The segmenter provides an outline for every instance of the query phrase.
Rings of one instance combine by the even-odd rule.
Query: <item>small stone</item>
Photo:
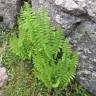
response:
[[[6,83],[8,79],[8,77],[7,72],[5,67],[1,67],[0,70],[0,88],[2,88]]]

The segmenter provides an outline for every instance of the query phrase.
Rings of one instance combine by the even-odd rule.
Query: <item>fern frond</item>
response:
[[[52,24],[48,15],[48,13],[46,10],[46,8],[42,8],[37,12],[32,11],[32,10],[29,4],[27,3],[25,3],[21,10],[21,14],[19,18],[18,17],[19,34],[19,38],[15,37],[12,38],[10,42],[12,44],[10,44],[13,51],[15,53],[24,59],[31,59],[32,56],[33,60],[36,77],[40,80],[49,88],[54,88],[63,87],[65,88],[70,82],[73,78],[75,74],[76,68],[76,66],[78,62],[78,56],[77,52],[72,52],[71,47],[71,46],[68,39],[64,37],[63,31],[62,28],[57,28],[57,31],[54,31],[54,28]]]

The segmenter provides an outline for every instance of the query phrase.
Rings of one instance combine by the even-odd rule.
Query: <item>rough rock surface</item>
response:
[[[5,27],[5,28],[9,29],[13,27],[16,22],[16,17],[20,9],[21,0],[0,0],[0,18],[1,18],[0,22],[3,22]]]
[[[31,0],[34,9],[38,9],[39,7],[43,5],[47,7],[49,12],[50,18],[51,16],[52,21],[57,22],[57,24],[61,24],[65,31],[65,35],[67,35],[69,39],[73,46],[78,48],[79,57],[80,57],[77,74],[77,80],[87,89],[95,96],[96,96],[96,0]]]

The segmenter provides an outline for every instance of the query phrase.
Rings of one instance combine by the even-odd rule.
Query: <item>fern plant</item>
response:
[[[65,87],[63,88],[67,87],[67,86],[74,77],[76,69],[76,66],[78,62],[78,57],[77,52],[72,52],[71,47],[67,38],[64,38],[63,30],[59,27],[55,32],[54,29],[54,28],[50,21],[50,19],[46,10],[46,8],[42,8],[37,12],[32,11],[32,10],[29,4],[27,3],[25,3],[21,11],[21,13],[20,17],[18,21],[19,29],[19,38],[13,36],[13,37],[11,40],[11,47],[13,51],[14,52],[18,55],[25,59],[31,59],[31,57],[32,57],[34,65],[35,73],[38,79],[42,81],[50,90],[52,88]]]
[[[25,3],[21,10],[21,13],[20,18],[19,16],[17,23],[18,21],[18,27],[19,31],[18,36],[16,34],[15,36],[13,35],[10,40],[10,45],[13,53],[17,53],[15,54],[17,55],[24,59],[25,61],[25,59],[29,59],[30,60],[32,56],[32,46],[33,42],[34,38],[33,40],[34,35],[33,32],[34,34],[34,29],[32,28],[32,24],[34,23],[32,23],[35,17],[35,15],[32,11],[29,4]]]
[[[55,88],[62,87],[60,88],[64,87],[63,88],[67,87],[67,86],[71,81],[74,77],[76,70],[76,66],[78,62],[78,56],[76,51],[74,54],[71,52],[71,48],[67,39],[66,40],[65,38],[64,43],[60,48],[59,46],[57,52],[53,54],[52,50],[49,49],[53,46],[50,46],[45,44],[46,46],[46,50],[45,48],[39,51],[38,49],[36,53],[35,51],[35,55],[33,57],[33,61],[35,65],[36,75],[40,80],[42,80],[45,85],[49,88]]]
[[[46,10],[47,9],[41,8],[37,14],[37,16],[39,16],[37,20],[39,24],[38,23],[37,29],[39,29],[38,41],[39,41],[40,46],[36,48],[35,49],[33,56],[33,60],[36,72],[36,75],[49,89],[54,88],[63,87],[63,88],[67,87],[67,86],[74,77],[76,70],[76,66],[78,62],[78,56],[77,52],[72,52],[71,47],[67,38],[64,38],[63,30],[59,27],[58,29],[57,27],[57,31],[54,31],[54,27],[52,25],[50,21],[50,17],[49,19],[48,14]]]

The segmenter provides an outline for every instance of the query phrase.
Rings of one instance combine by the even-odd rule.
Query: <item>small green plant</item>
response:
[[[16,65],[19,61],[20,63],[20,57],[13,53],[10,49],[9,47],[9,49],[7,48],[4,53],[3,56],[2,61],[3,59],[2,63],[8,67],[10,68],[11,67],[14,65]]]
[[[32,11],[32,10],[29,4],[27,3],[25,3],[21,11],[21,14],[19,19],[18,20],[19,29],[19,33],[17,37],[15,37],[11,38],[11,47],[13,51],[16,55],[18,55],[24,59],[32,59],[34,64],[35,74],[38,78],[38,79],[42,81],[49,90],[57,88],[63,88],[67,87],[67,86],[74,77],[75,76],[76,66],[78,62],[78,57],[77,52],[72,52],[71,47],[67,38],[64,38],[63,30],[60,28],[55,29],[58,31],[54,31],[54,28],[50,21],[50,19],[46,10],[46,8],[42,8],[37,12]]]
[[[32,49],[33,39],[34,41],[33,37],[33,33],[34,33],[32,28],[32,24],[34,17],[35,16],[30,7],[27,3],[23,6],[25,7],[22,7],[21,12],[20,18],[18,18],[19,32],[19,36],[17,33],[14,37],[14,35],[12,36],[10,42],[12,43],[10,43],[13,54],[14,53],[19,56],[24,60],[29,59],[29,61],[32,55]]]

